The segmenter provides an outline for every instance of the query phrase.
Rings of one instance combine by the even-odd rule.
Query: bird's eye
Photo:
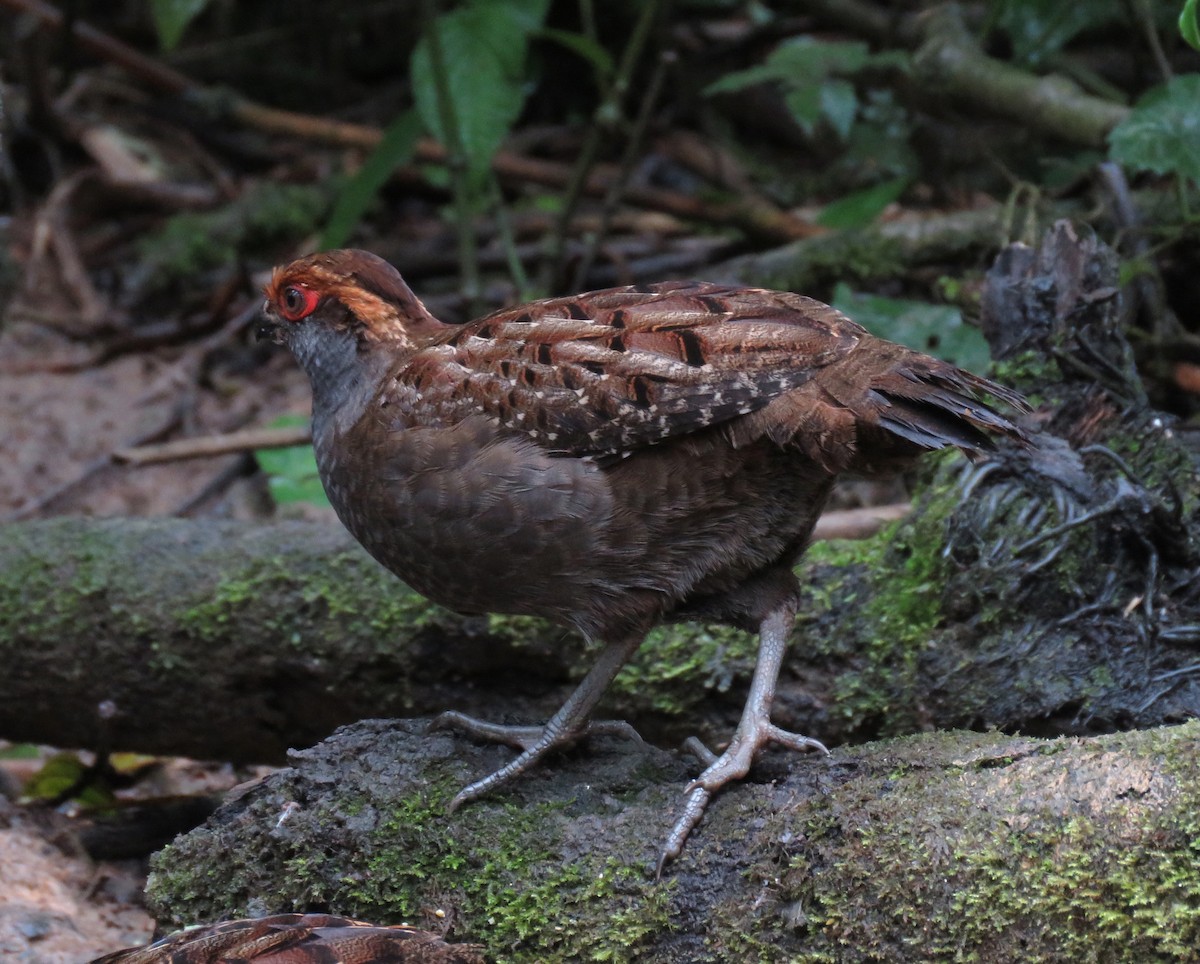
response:
[[[320,297],[317,292],[302,286],[288,286],[282,293],[279,305],[280,314],[289,321],[298,321],[311,314],[315,309]]]

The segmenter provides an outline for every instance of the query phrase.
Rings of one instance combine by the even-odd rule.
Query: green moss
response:
[[[416,632],[452,617],[400,584],[382,569],[376,571],[355,552],[328,555],[319,571],[309,572],[300,584],[287,558],[275,557],[257,561],[253,566],[224,574],[209,597],[179,614],[179,626],[195,638],[213,640],[227,638],[230,625],[243,625],[248,608],[260,613],[261,628],[275,638],[295,642],[295,635],[330,617],[337,620],[340,634],[371,641],[390,652]],[[272,598],[281,590],[298,588],[297,606],[262,617],[258,601],[265,596]],[[376,580],[380,585],[363,588],[363,578]]]
[[[917,687],[918,658],[942,620],[946,562],[944,551],[948,521],[959,502],[955,488],[943,482],[927,490],[918,512],[890,526],[871,539],[852,543],[815,545],[806,560],[815,578],[803,580],[808,587],[801,609],[802,633],[807,646],[829,659],[849,664],[835,680],[834,710],[852,729],[869,719],[887,717],[889,732],[913,728],[911,694]],[[835,620],[836,632],[827,629],[827,620]]]
[[[777,908],[804,907],[804,914],[789,920],[802,933],[807,960],[937,960],[988,961],[1020,951],[1023,959],[1045,961],[1131,961],[1192,959],[1200,942],[1200,772],[1189,746],[1200,736],[1200,722],[1179,728],[1121,737],[1124,780],[1112,776],[1103,740],[1067,775],[1062,754],[1081,745],[1074,741],[1033,744],[996,735],[981,736],[980,751],[956,762],[923,737],[892,742],[901,757],[890,780],[866,798],[855,784],[812,799],[807,817],[787,830],[801,845],[773,895]],[[1094,811],[1083,812],[1069,790],[1071,778],[1085,780]],[[920,748],[925,762],[909,760],[907,747]],[[1165,756],[1174,746],[1178,760]]]
[[[239,867],[237,855],[222,863],[223,877],[190,877],[189,863],[198,855],[200,867],[212,866],[212,848],[225,849],[221,829],[198,831],[155,856],[147,894],[152,903],[169,906],[183,917],[254,912],[256,908],[337,906],[338,912],[373,920],[421,921],[441,909],[456,922],[456,939],[483,941],[496,964],[553,960],[622,961],[634,959],[638,945],[669,928],[668,905],[671,885],[649,882],[643,861],[627,862],[616,855],[572,852],[564,856],[562,836],[580,805],[573,801],[472,807],[448,821],[445,808],[459,785],[449,776],[428,774],[416,791],[393,798],[384,786],[365,797],[357,793],[313,807],[299,806],[281,822],[277,813],[291,810],[275,798],[258,800],[261,810],[249,825],[265,827],[256,837],[256,866]],[[370,853],[351,845],[369,827]]]
[[[367,876],[345,895],[355,913],[411,918],[429,907],[451,903],[457,917],[478,930],[499,963],[552,959],[627,960],[640,940],[665,928],[666,888],[647,885],[643,867],[624,867],[614,858],[585,855],[567,862],[551,851],[558,842],[546,839],[545,828],[556,824],[554,814],[564,808],[564,803],[503,807],[484,831],[485,839],[463,837],[453,828],[431,837],[424,827],[444,825],[446,794],[422,794],[385,821],[379,830],[380,853],[371,859]],[[593,916],[603,906],[620,925],[597,930]],[[454,881],[456,886],[448,893],[445,882]],[[532,839],[539,839],[539,847],[529,847]]]
[[[838,281],[853,285],[902,276],[910,267],[903,240],[882,235],[874,230],[839,232],[797,243],[794,247],[795,255],[783,266],[777,265],[764,274],[747,277],[754,283],[781,290],[812,292],[832,287]]]
[[[1039,407],[1044,399],[1036,392],[1050,390],[1055,386],[1061,386],[1062,375],[1057,363],[1053,358],[1039,351],[1027,350],[1006,359],[993,362],[991,375],[998,382],[1026,393],[1027,401],[1035,408]]]
[[[722,625],[683,623],[654,629],[630,662],[620,672],[609,691],[609,698],[620,706],[627,705],[671,715],[685,715],[714,692],[726,692],[735,680],[748,678],[753,669],[757,648],[756,637],[742,631]]]

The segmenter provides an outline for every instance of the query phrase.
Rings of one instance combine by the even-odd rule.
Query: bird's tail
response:
[[[826,469],[872,475],[894,471],[926,452],[953,446],[974,458],[995,449],[996,438],[1026,439],[1025,433],[1012,418],[1029,407],[1018,393],[948,363],[886,341],[872,339],[844,358],[819,370],[807,383],[778,398],[753,417],[759,430],[781,445],[795,445]]]

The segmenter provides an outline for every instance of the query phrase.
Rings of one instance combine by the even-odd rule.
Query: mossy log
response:
[[[495,962],[591,960],[666,962],[924,960],[1142,961],[1193,958],[1200,931],[1200,723],[1094,738],[1037,739],[960,731],[904,738],[835,751],[830,758],[768,755],[749,780],[720,793],[679,860],[656,882],[653,865],[688,771],[678,758],[644,745],[605,736],[558,758],[501,792],[447,816],[444,806],[459,786],[496,766],[510,752],[425,728],[425,721],[365,722],[347,728],[231,801],[204,825],[156,855],[147,894],[161,922],[185,923],[297,909],[332,908],[370,920],[451,929],[451,939],[478,941]]]

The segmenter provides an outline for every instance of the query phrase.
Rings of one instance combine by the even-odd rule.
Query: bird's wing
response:
[[[403,419],[427,424],[453,424],[473,415],[484,416],[558,454],[602,456],[627,452],[724,423],[760,410],[854,349],[867,332],[833,308],[800,295],[695,282],[676,282],[650,286],[612,289],[569,298],[551,299],[496,313],[464,326],[411,356],[394,372],[381,400]]]

